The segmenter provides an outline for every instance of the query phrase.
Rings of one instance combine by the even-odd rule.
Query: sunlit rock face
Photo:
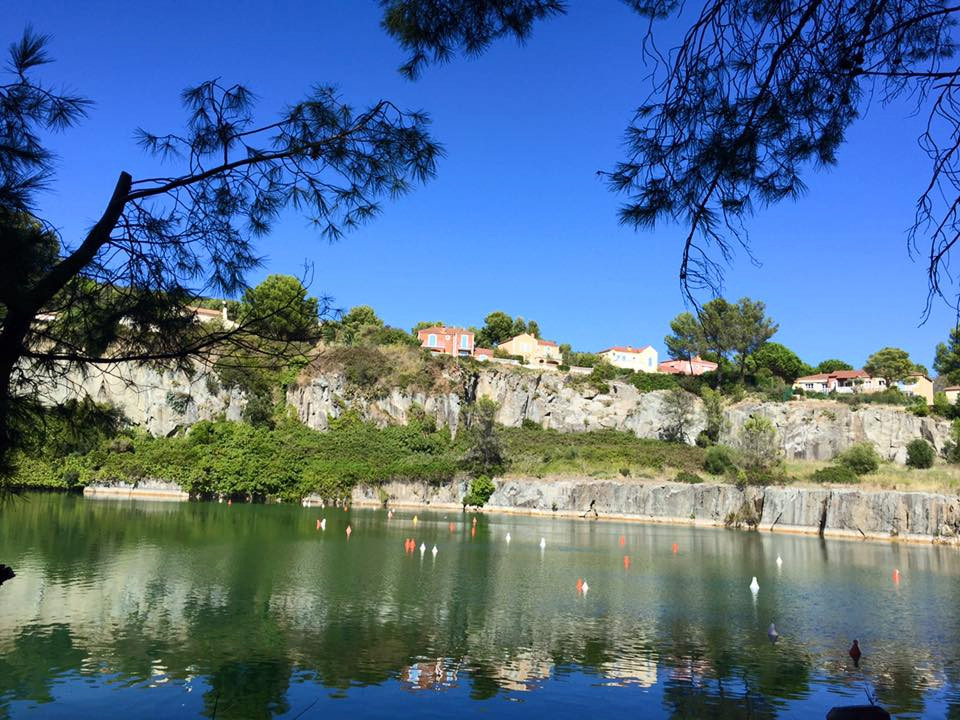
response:
[[[903,463],[906,459],[906,445],[912,440],[923,437],[939,452],[950,437],[950,421],[928,417],[918,417],[896,406],[864,406],[855,410],[841,403],[809,400],[781,403],[742,402],[726,409],[721,443],[733,444],[744,422],[753,414],[768,418],[775,426],[787,458],[811,460],[829,460],[855,443],[868,442],[873,444],[884,459]]]
[[[341,373],[314,374],[287,388],[287,401],[305,425],[321,431],[348,409],[379,425],[407,422],[415,408],[454,433],[458,430],[463,408],[483,397],[497,402],[497,422],[515,428],[527,421],[566,433],[610,429],[630,432],[641,438],[658,438],[665,426],[668,391],[642,393],[628,383],[611,382],[603,394],[589,384],[573,382],[565,373],[487,368],[476,372],[455,370],[445,375],[443,392],[399,387],[371,392],[350,385]],[[939,452],[950,438],[950,421],[917,417],[900,407],[872,405],[855,409],[840,403],[808,400],[776,403],[748,400],[725,408],[720,441],[734,446],[745,421],[752,415],[766,416],[774,425],[787,459],[829,460],[856,442],[871,442],[885,459],[901,463],[906,460],[906,446],[912,439],[925,438]],[[155,435],[167,435],[203,419],[240,420],[247,400],[240,390],[224,388],[215,375],[200,367],[194,374],[158,371],[144,366],[124,365],[106,370],[91,369],[87,374],[71,373],[48,382],[45,396],[56,403],[85,394],[99,402],[109,403],[120,409],[131,423]],[[700,398],[693,398],[690,420],[685,430],[686,441],[693,442],[706,425],[706,415]]]

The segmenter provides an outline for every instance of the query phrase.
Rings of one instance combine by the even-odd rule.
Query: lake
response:
[[[635,523],[417,511],[351,510],[264,505],[92,500],[70,495],[30,494],[0,509],[0,561],[12,566],[18,576],[0,587],[0,717],[169,717],[264,718],[542,717],[580,713],[657,718],[823,718],[831,705],[865,703],[867,690],[897,717],[960,718],[960,553],[958,549]],[[854,637],[865,651],[859,670],[846,655]],[[766,635],[772,620],[781,634],[775,645]],[[403,546],[412,537],[418,547],[411,553]],[[755,575],[760,587],[755,595],[748,586]]]

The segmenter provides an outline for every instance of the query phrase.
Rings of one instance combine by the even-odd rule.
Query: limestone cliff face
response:
[[[457,431],[463,406],[485,397],[498,403],[497,421],[506,426],[518,427],[526,420],[563,433],[615,428],[646,438],[657,438],[664,426],[666,391],[641,393],[627,383],[611,382],[605,394],[556,372],[535,373],[490,366],[476,373],[455,372],[444,380],[445,392],[398,388],[371,394],[350,386],[341,373],[328,373],[305,378],[287,391],[287,401],[306,425],[318,430],[328,429],[329,421],[349,409],[378,424],[406,423],[415,405],[434,418],[438,426]],[[915,438],[925,438],[939,451],[950,438],[950,422],[933,418],[919,418],[895,406],[865,405],[855,411],[845,404],[813,400],[773,403],[749,400],[725,408],[721,443],[734,444],[744,422],[754,413],[771,419],[788,459],[829,460],[855,442],[872,442],[886,459],[902,463],[906,460],[906,445]],[[94,369],[84,375],[75,373],[50,382],[47,395],[56,402],[85,393],[97,401],[110,403],[122,410],[130,421],[156,435],[165,435],[202,419],[240,419],[246,400],[241,392],[222,388],[216,378],[202,368],[192,375],[176,372],[159,372],[146,367],[127,365],[104,371]],[[702,402],[694,397],[692,416],[686,433],[690,443],[705,426],[706,418]]]
[[[950,438],[950,422],[935,418],[921,418],[895,406],[865,405],[855,411],[841,403],[808,400],[783,403],[765,403],[745,401],[726,409],[721,442],[732,445],[744,422],[753,414],[768,418],[777,429],[785,454],[788,458],[812,460],[829,460],[853,444],[863,442],[873,443],[883,458],[901,463],[906,461],[906,444],[917,438],[926,439],[939,452]]]
[[[517,478],[495,480],[496,489],[486,505],[488,510],[583,517],[593,503],[599,517],[709,526],[728,526],[862,539],[895,539],[960,544],[960,497],[929,493],[890,491],[870,492],[843,488],[749,487],[739,489],[731,485],[693,484],[576,478],[557,480]],[[361,485],[353,490],[352,503],[364,505],[381,505],[385,497],[394,506],[428,506],[438,509],[458,509],[467,485],[463,482],[440,485],[391,482],[378,489]]]
[[[222,388],[214,375],[201,368],[191,375],[181,372],[161,372],[145,366],[124,364],[103,369],[91,368],[85,373],[69,372],[50,379],[44,389],[44,398],[56,403],[86,395],[99,403],[109,404],[122,411],[128,421],[156,436],[169,435],[181,427],[187,427],[200,420],[217,418],[222,415],[230,420],[240,420],[247,400],[241,392]]]

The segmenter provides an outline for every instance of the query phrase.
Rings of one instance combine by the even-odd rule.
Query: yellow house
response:
[[[540,363],[559,364],[563,361],[557,343],[539,339],[529,334],[525,333],[514,337],[509,340],[498,345],[497,349],[512,355],[523,356],[525,364],[536,364]]]
[[[928,406],[932,406],[934,401],[934,390],[932,381],[924,375],[919,373],[915,373],[902,380],[897,382],[896,385],[903,394],[910,396],[918,396],[923,397]]]
[[[654,373],[658,372],[658,354],[652,346],[647,345],[640,348],[633,348],[629,346],[617,346],[606,349],[598,353],[601,358],[613,366],[640,372]]]

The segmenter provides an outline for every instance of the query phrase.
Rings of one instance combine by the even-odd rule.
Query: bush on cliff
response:
[[[726,475],[736,470],[737,464],[736,452],[732,448],[725,446],[719,445],[707,448],[704,457],[703,469],[715,476]]]
[[[835,460],[839,465],[844,466],[848,468],[858,475],[862,475],[875,472],[879,469],[880,463],[880,457],[872,443],[859,443],[852,446],[838,456]]]
[[[906,466],[917,469],[925,469],[933,466],[935,458],[935,453],[933,447],[925,440],[918,438],[907,443],[907,453]]]
[[[494,484],[486,475],[481,475],[473,480],[470,485],[469,492],[463,499],[463,506],[483,507],[495,490]]]
[[[766,470],[777,466],[781,459],[781,452],[775,428],[769,419],[758,415],[752,415],[749,419],[744,422],[739,435],[739,450],[743,465],[748,470]]]
[[[859,482],[859,478],[856,472],[846,465],[833,465],[816,471],[812,474],[811,478],[814,482],[826,484],[854,484]]]

